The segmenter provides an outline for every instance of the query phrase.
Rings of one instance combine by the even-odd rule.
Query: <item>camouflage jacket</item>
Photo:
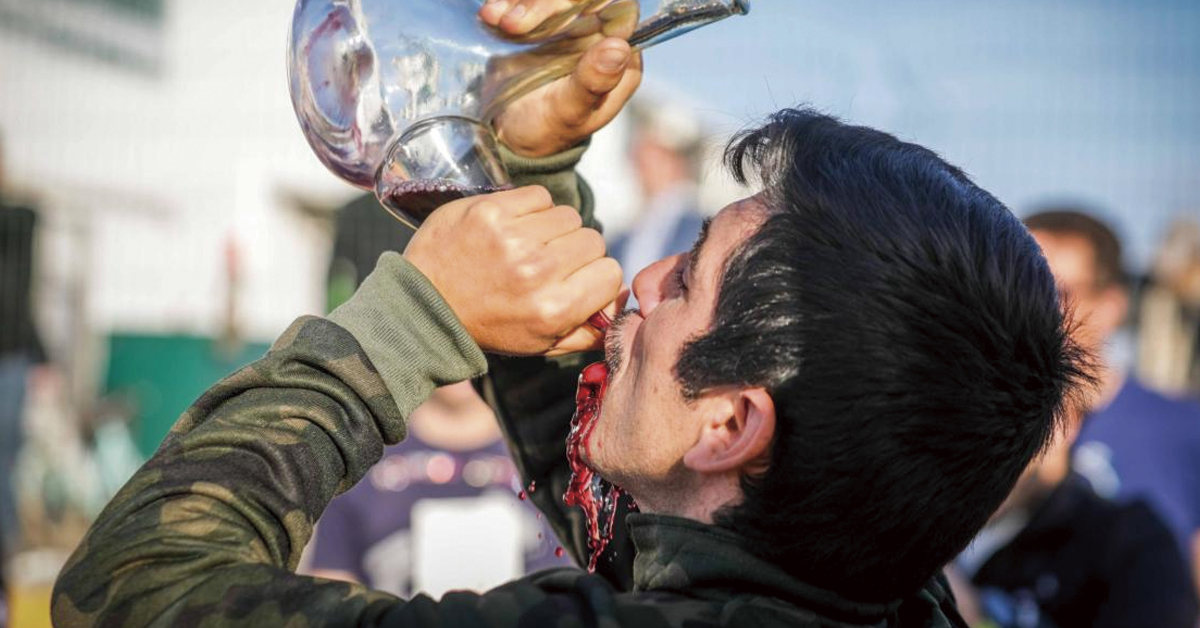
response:
[[[533,496],[578,562],[584,560],[585,534],[579,513],[566,510],[560,499],[569,475],[563,447],[581,358],[558,360],[485,358],[425,276],[395,254],[387,254],[357,294],[328,318],[305,317],[289,327],[264,358],[214,385],[180,418],[160,448],[105,509],[61,573],[53,597],[53,618],[57,627],[208,626],[648,626],[960,626],[947,591],[937,579],[911,597],[886,604],[856,603],[798,581],[770,562],[747,552],[734,532],[684,519],[622,512],[619,534],[594,575],[575,568],[541,572],[483,593],[452,592],[437,600],[421,595],[407,601],[363,586],[297,575],[293,571],[319,517],[331,498],[355,484],[381,455],[384,445],[404,438],[406,417],[436,386],[485,375],[480,389],[495,408],[525,481],[538,483]]]

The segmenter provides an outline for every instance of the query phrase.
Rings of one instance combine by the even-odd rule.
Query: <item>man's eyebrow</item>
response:
[[[688,257],[687,268],[687,272],[689,276],[694,277],[702,249],[708,237],[713,218],[709,217],[704,220],[699,234],[693,245]]]

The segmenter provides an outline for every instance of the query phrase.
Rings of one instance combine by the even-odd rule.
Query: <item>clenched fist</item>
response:
[[[598,348],[601,334],[584,323],[590,315],[615,301],[622,284],[622,272],[616,260],[606,257],[605,241],[597,231],[583,227],[578,211],[568,206],[554,206],[550,195],[543,187],[533,186],[457,200],[441,207],[428,218],[409,243],[403,255],[432,282],[483,351],[517,355],[556,355]]]

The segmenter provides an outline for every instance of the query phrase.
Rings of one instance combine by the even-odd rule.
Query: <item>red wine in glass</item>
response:
[[[420,225],[438,208],[452,201],[471,196],[502,191],[512,189],[512,185],[468,185],[448,180],[407,180],[385,188],[380,195],[381,202],[391,211],[400,215],[413,225]]]

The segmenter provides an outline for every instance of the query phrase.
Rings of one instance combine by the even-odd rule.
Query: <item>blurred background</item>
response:
[[[107,498],[156,446],[178,414],[218,378],[262,354],[272,339],[299,315],[324,313],[370,270],[338,263],[333,247],[339,232],[354,250],[353,227],[338,226],[339,211],[360,194],[323,169],[304,143],[288,99],[284,55],[292,3],[285,0],[0,0],[0,246],[4,247],[0,301],[7,399],[25,429],[0,432],[9,459],[0,470],[19,508],[4,525],[11,626],[42,626],[49,582]],[[781,107],[802,103],[933,148],[1022,215],[1049,203],[1080,205],[1109,223],[1121,238],[1135,286],[1162,286],[1153,325],[1146,325],[1136,290],[1127,326],[1108,344],[1109,357],[1171,395],[1197,394],[1196,335],[1200,308],[1200,3],[1187,0],[1010,0],[1004,3],[757,0],[749,17],[732,19],[647,52],[647,81],[639,104],[598,136],[581,169],[596,191],[598,212],[628,275],[692,236],[699,219],[741,194],[722,172],[716,155],[731,132]]]

